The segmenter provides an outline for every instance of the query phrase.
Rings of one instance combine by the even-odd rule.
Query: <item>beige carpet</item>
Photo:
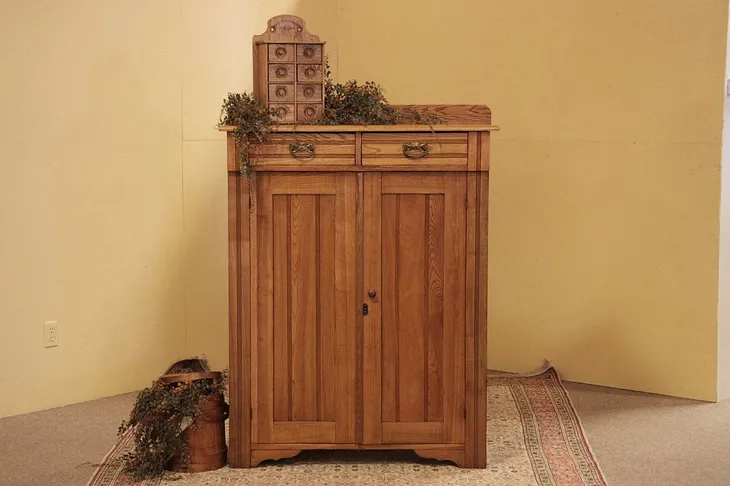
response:
[[[237,484],[266,485],[275,484],[382,485],[395,486],[419,484],[439,485],[530,486],[603,486],[606,482],[588,445],[576,414],[554,368],[530,376],[491,375],[489,379],[487,415],[488,439],[488,468],[484,470],[462,469],[446,463],[421,459],[411,453],[397,452],[357,452],[311,451],[290,459],[265,464],[253,469],[231,469],[227,467],[211,472],[192,474],[166,474],[163,478],[144,482],[144,486],[213,486]],[[129,436],[117,444],[88,482],[88,486],[118,486],[130,484],[121,474],[118,456],[133,446]]]
[[[706,403],[670,397],[563,381],[589,439],[610,486],[727,486],[730,472],[730,399],[717,403]],[[116,429],[132,408],[137,393],[126,394],[58,408],[0,419],[0,486],[84,486],[104,456],[116,442]]]

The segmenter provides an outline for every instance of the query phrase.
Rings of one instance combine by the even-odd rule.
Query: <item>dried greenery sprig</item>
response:
[[[342,84],[332,81],[328,58],[325,62],[324,107],[323,117],[314,124],[327,125],[388,125],[404,123],[429,125],[433,133],[433,124],[446,123],[436,115],[429,113],[423,113],[413,109],[397,109],[390,105],[381,86],[371,80],[359,85],[354,79]],[[225,125],[234,126],[234,135],[239,155],[240,171],[249,178],[251,170],[250,160],[255,157],[256,142],[262,142],[276,124],[277,114],[276,109],[263,107],[253,95],[245,93],[229,93],[222,106],[218,127]]]
[[[140,392],[128,419],[122,422],[117,432],[120,439],[128,430],[133,429],[134,449],[122,455],[123,469],[136,482],[157,477],[164,472],[169,461],[175,454],[179,454],[182,464],[187,464],[189,460],[188,445],[181,431],[184,425],[189,423],[194,428],[201,412],[199,406],[205,398],[224,394],[227,381],[227,372],[223,371],[220,378],[207,378],[184,383],[175,383],[167,384],[157,380],[149,387]]]

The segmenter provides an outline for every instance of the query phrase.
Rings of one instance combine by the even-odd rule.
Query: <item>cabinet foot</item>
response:
[[[251,467],[255,467],[265,460],[277,460],[290,458],[298,455],[301,451],[301,449],[268,449],[264,450],[251,450]]]
[[[449,449],[445,448],[441,449],[437,448],[430,448],[426,449],[412,449],[419,457],[426,459],[432,459],[440,461],[450,461],[459,467],[463,468],[468,466],[465,463],[465,455],[463,449]]]

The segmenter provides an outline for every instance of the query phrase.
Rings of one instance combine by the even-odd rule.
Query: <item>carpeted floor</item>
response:
[[[588,439],[610,486],[725,486],[730,484],[730,400],[716,404],[711,404],[564,382],[584,427]],[[116,430],[121,420],[126,417],[134,402],[135,394],[127,394],[101,400],[0,420],[0,486],[84,486],[95,469],[94,464],[100,461],[116,441]]]

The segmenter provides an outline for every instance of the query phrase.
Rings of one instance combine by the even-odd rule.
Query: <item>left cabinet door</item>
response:
[[[356,327],[358,313],[356,295],[356,244],[357,178],[356,174],[261,172],[254,174],[251,216],[252,295],[251,336],[252,446],[270,444],[356,444]]]

